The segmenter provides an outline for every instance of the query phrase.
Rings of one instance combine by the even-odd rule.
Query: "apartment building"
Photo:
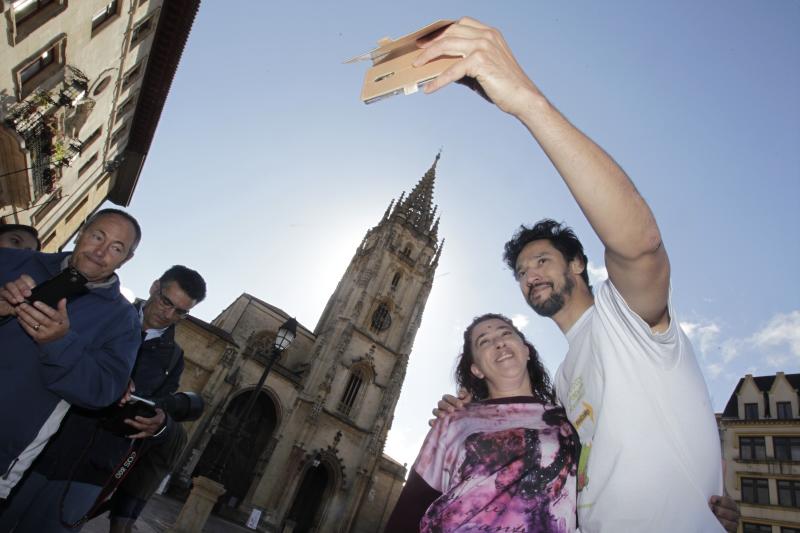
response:
[[[130,202],[200,2],[193,0],[0,0],[0,222],[28,224],[38,228],[45,251],[56,251],[65,244],[84,220],[107,199],[124,206]]]
[[[773,375],[755,377],[749,374],[740,379],[722,414],[717,415],[725,465],[725,485],[727,493],[739,502],[741,514],[740,533],[800,533],[800,374],[787,374],[779,372]]]

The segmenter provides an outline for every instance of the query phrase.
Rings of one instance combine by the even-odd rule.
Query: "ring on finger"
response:
[[[39,331],[41,325],[37,323],[33,325],[33,329],[36,331]]]

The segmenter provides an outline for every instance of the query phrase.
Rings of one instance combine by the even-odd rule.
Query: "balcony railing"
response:
[[[10,106],[5,118],[5,123],[23,139],[31,160],[31,185],[34,201],[52,191],[61,174],[61,167],[69,166],[81,151],[80,140],[67,137],[63,129],[63,109],[72,108],[84,97],[88,88],[88,80],[82,72],[74,67],[67,65],[64,69],[64,80],[51,91],[37,90],[24,100]]]

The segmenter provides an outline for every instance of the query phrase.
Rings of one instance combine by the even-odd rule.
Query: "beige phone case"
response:
[[[409,94],[417,92],[421,86],[431,81],[461,58],[454,57],[441,57],[415,69],[412,64],[422,51],[416,44],[418,40],[445,28],[455,21],[449,20],[440,20],[412,33],[395,40],[385,38],[378,41],[379,47],[369,52],[346,61],[348,63],[369,59],[373,60],[373,66],[367,71],[361,93],[361,100],[367,104],[402,93]]]

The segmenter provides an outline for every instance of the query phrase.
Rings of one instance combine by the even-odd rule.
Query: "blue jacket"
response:
[[[0,473],[5,472],[18,455],[31,443],[59,401],[63,399],[73,405],[91,409],[99,409],[117,401],[125,391],[141,340],[139,320],[135,309],[120,293],[118,279],[108,287],[95,288],[67,303],[70,331],[61,339],[40,345],[32,340],[14,318],[0,325],[0,467]],[[31,276],[38,284],[61,272],[61,264],[68,253],[47,254],[25,250],[0,249],[0,285],[16,279],[23,274]]]
[[[72,408],[64,419],[58,433],[52,438],[32,468],[52,480],[68,479],[101,486],[105,484],[123,459],[131,443],[130,439],[118,436],[99,426],[100,418],[114,414],[114,405],[99,411],[91,411],[79,408]],[[149,399],[156,400],[172,394],[177,391],[184,366],[183,351],[175,341],[175,326],[171,325],[161,336],[144,342],[139,351],[132,375],[136,388],[135,395]],[[149,445],[165,440],[180,425],[167,416],[165,430],[158,436],[147,439]]]

